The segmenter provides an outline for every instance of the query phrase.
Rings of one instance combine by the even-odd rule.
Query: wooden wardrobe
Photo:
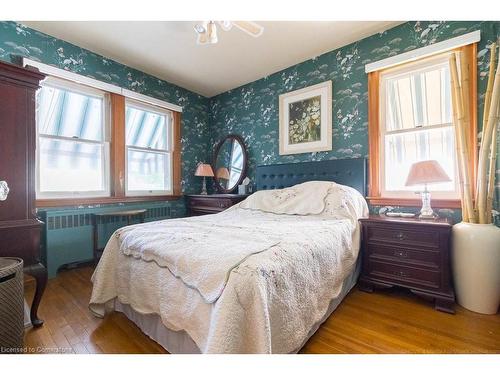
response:
[[[44,322],[37,317],[38,308],[47,280],[47,270],[40,262],[40,235],[42,222],[37,219],[35,211],[35,158],[36,136],[35,111],[35,95],[41,81],[46,77],[34,68],[28,69],[14,65],[0,62],[0,181],[6,181],[10,191],[6,200],[0,202],[0,256],[11,256],[23,258],[25,273],[32,275],[36,281],[36,290],[31,309],[31,321],[34,326],[40,326]]]

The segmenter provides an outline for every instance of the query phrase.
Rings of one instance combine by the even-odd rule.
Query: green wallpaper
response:
[[[111,60],[74,45],[13,22],[0,22],[0,59],[9,62],[15,62],[19,56],[23,56],[70,71],[179,105],[183,107],[182,122],[182,187],[184,192],[190,193],[199,191],[201,187],[201,181],[193,175],[197,162],[206,160],[209,137],[208,117],[209,111],[209,100],[202,96]],[[183,200],[172,203],[182,213]]]
[[[248,84],[211,98],[210,103],[210,141],[213,146],[220,138],[229,133],[241,134],[244,138],[249,150],[249,176],[253,178],[256,165],[368,156],[368,133],[367,76],[364,70],[365,64],[461,35],[476,30],[481,29],[481,41],[478,49],[479,91],[479,123],[482,123],[482,111],[486,82],[485,75],[489,66],[486,46],[500,36],[500,22],[408,22],[391,29],[314,58]],[[333,85],[333,151],[325,152],[279,156],[278,127],[278,117],[279,113],[278,96],[284,93],[332,79]],[[458,219],[460,213],[442,209],[442,214],[451,215]],[[497,190],[496,208],[499,209],[500,186]],[[500,171],[497,167],[497,178]]]
[[[482,33],[478,56],[479,80],[479,124],[481,120],[483,96],[486,84],[485,74],[488,68],[488,55],[485,47],[500,35],[500,22],[409,22],[301,63],[256,81],[209,99],[71,44],[13,22],[0,22],[0,60],[13,61],[18,56],[23,56],[174,103],[183,106],[182,132],[183,190],[188,193],[200,191],[201,181],[192,175],[198,161],[210,161],[215,143],[227,133],[241,134],[248,146],[250,160],[249,173],[252,179],[256,165],[364,156],[368,155],[367,122],[367,77],[364,71],[364,64],[480,29]],[[283,156],[278,156],[278,98],[280,94],[321,82],[332,79],[333,85],[333,151]],[[173,203],[176,212],[181,215],[183,211],[183,201]],[[443,214],[454,215],[457,219],[459,213],[446,209]],[[500,186],[497,190],[496,208],[499,209]]]

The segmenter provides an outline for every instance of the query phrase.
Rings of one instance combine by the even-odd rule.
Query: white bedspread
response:
[[[317,215],[282,215],[236,206],[220,214],[187,219],[169,220],[130,227],[121,233],[131,234],[130,247],[121,245],[119,236],[112,235],[92,279],[94,286],[90,303],[90,309],[100,316],[104,314],[106,304],[112,304],[115,298],[142,314],[155,313],[170,330],[185,330],[204,353],[287,353],[298,349],[315,323],[323,317],[331,300],[339,294],[344,279],[353,269],[359,250],[359,231],[357,219],[367,214],[366,201],[353,189],[330,183],[326,196],[320,197],[324,203],[323,211]],[[219,244],[226,242],[251,250],[235,251],[238,255],[229,261],[218,259],[224,267],[210,267],[211,259],[205,259],[207,274],[224,270],[224,283],[214,282],[217,287],[204,290],[203,281],[210,280],[211,274],[200,278],[204,268],[202,262],[195,260],[198,268],[191,272],[175,275],[178,265],[170,259],[167,267],[160,267],[157,262],[144,261],[144,249],[150,249],[149,255],[156,253],[162,263],[165,259],[156,245],[165,243],[164,234],[181,226],[195,228],[210,226]],[[162,240],[148,244],[148,237],[157,232],[162,232]],[[227,228],[247,240],[235,243],[232,235],[228,235]],[[211,304],[206,296],[214,297],[213,290],[219,292]],[[248,246],[254,238],[258,239],[256,247]],[[203,241],[192,245],[203,247]],[[177,257],[189,263],[194,260]]]

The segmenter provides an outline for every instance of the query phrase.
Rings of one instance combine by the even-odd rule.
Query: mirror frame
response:
[[[240,185],[246,176],[247,170],[248,153],[243,139],[241,136],[234,134],[229,134],[220,140],[215,147],[212,162],[212,168],[215,174],[218,154],[222,146],[226,140],[233,140],[238,142],[242,148],[243,158],[243,166],[241,175],[233,189],[226,189],[222,187],[218,180],[216,176],[213,178],[216,188],[219,193],[228,194],[232,192],[237,189],[238,185]]]

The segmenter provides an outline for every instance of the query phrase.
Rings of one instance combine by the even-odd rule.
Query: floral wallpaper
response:
[[[368,127],[367,77],[365,70],[365,64],[438,42],[476,30],[481,30],[481,39],[478,49],[478,70],[479,124],[482,124],[482,111],[489,64],[489,56],[486,47],[500,36],[500,22],[460,22],[409,22],[316,57],[256,81],[211,98],[210,103],[210,142],[213,146],[220,138],[229,133],[234,133],[242,135],[247,145],[249,153],[249,177],[253,178],[256,165],[368,156]],[[278,121],[279,111],[278,98],[280,94],[332,79],[333,84],[333,151],[279,156]],[[460,211],[442,210],[441,214],[460,220]],[[500,185],[497,189],[496,209],[499,211]],[[372,206],[372,212],[378,212],[379,208]],[[497,167],[497,182],[500,172],[500,167]]]
[[[256,81],[209,99],[66,42],[13,22],[0,22],[0,60],[11,62],[23,56],[180,105],[184,108],[182,119],[182,137],[183,191],[189,194],[201,190],[201,181],[192,175],[199,161],[211,161],[213,149],[218,140],[230,133],[242,134],[248,147],[249,155],[249,177],[254,178],[255,165],[368,156],[368,137],[367,76],[364,71],[365,64],[477,30],[482,31],[478,51],[478,67],[479,71],[478,90],[479,105],[478,120],[482,125],[482,111],[489,61],[486,47],[500,36],[500,22],[479,22],[469,21],[437,22],[409,22],[316,57]],[[308,86],[331,79],[333,83],[333,151],[279,156],[278,127],[278,95]],[[451,216],[457,221],[460,217],[460,211],[441,210],[443,215]],[[499,182],[495,208],[500,211],[500,186]],[[184,209],[181,200],[173,203],[179,213]],[[497,182],[500,172],[500,157],[498,157]],[[380,207],[371,207],[372,212],[378,212]]]
[[[0,22],[0,59],[9,62],[18,62],[19,57],[25,57],[131,90],[179,105],[183,107],[182,120],[182,187],[184,192],[191,193],[201,190],[201,181],[194,176],[194,171],[198,162],[206,160],[209,138],[208,116],[209,112],[209,99],[197,94],[111,60],[74,45],[29,28],[23,25],[13,22]],[[181,213],[184,205],[183,199],[173,203]]]

